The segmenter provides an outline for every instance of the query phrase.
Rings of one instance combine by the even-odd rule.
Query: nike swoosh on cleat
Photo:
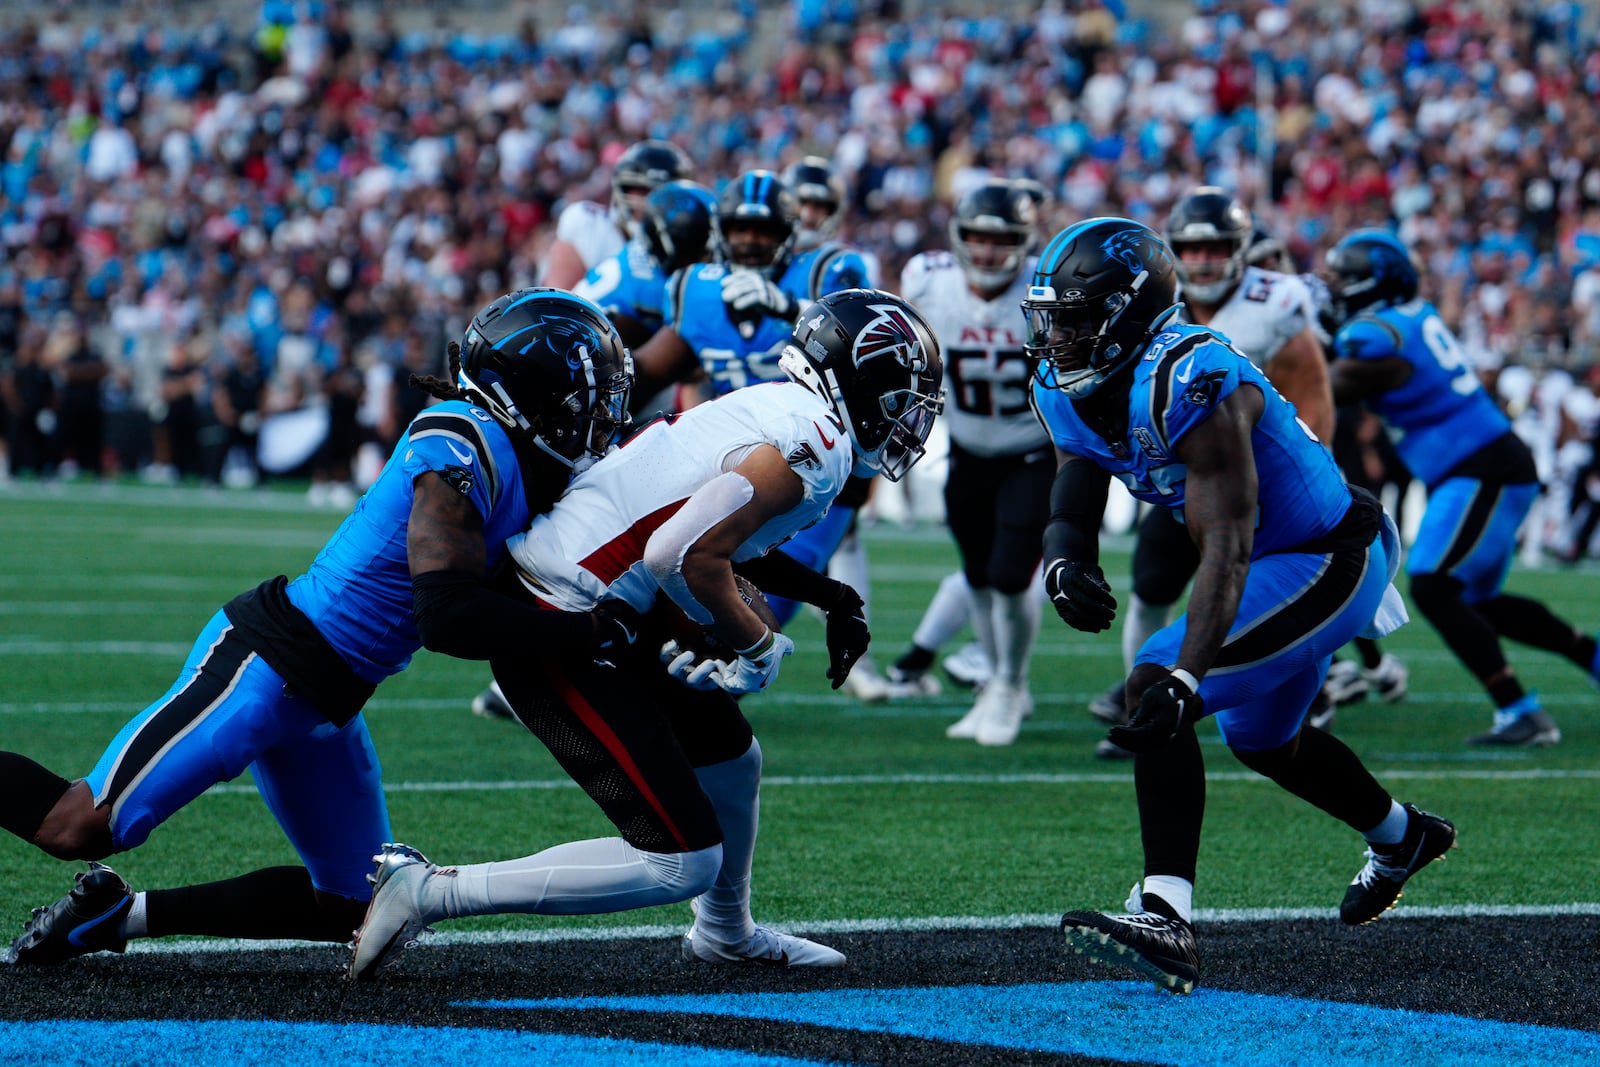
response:
[[[81,940],[80,936],[95,929],[107,920],[115,916],[116,912],[123,906],[120,900],[117,905],[113,907],[103,914],[78,925],[69,932],[67,938],[68,942],[76,947],[83,948],[91,948]]]

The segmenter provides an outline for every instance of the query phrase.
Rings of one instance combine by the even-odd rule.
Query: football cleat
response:
[[[355,932],[348,976],[355,980],[370,980],[394,963],[405,950],[413,947],[426,935],[434,932],[423,915],[422,898],[424,883],[435,874],[453,874],[454,868],[438,868],[417,850],[403,844],[385,843],[374,859],[377,871],[367,879],[375,887],[362,926]]]
[[[6,963],[22,965],[45,965],[58,963],[97,951],[124,952],[127,942],[120,930],[133,902],[134,894],[126,882],[110,868],[97,862],[91,862],[87,871],[77,873],[72,891],[52,905],[34,909],[32,916],[24,925],[24,933],[12,942],[5,956]]]
[[[1130,913],[1114,915],[1091,911],[1069,911],[1061,919],[1061,929],[1071,949],[1100,963],[1129,965],[1152,979],[1158,988],[1181,994],[1190,994],[1199,978],[1198,948],[1192,925],[1179,918],[1146,911],[1139,886],[1135,885],[1126,904]]]
[[[473,714],[483,718],[512,720],[516,717],[497,682],[475,696],[470,703]]]
[[[980,701],[984,706],[984,714],[976,725],[974,736],[978,744],[988,747],[1009,746],[1016,740],[1023,720],[1031,714],[1033,702],[1029,693],[1025,690],[997,680],[987,686]]]
[[[1360,674],[1370,689],[1386,702],[1393,703],[1403,700],[1408,693],[1408,670],[1398,658],[1388,653],[1384,653],[1376,667],[1369,669],[1363,668]]]
[[[943,688],[937,677],[927,670],[909,670],[892,664],[885,673],[891,700],[927,697],[937,697],[942,694]]]
[[[1342,706],[1360,702],[1366,700],[1370,687],[1368,681],[1363,675],[1362,669],[1357,662],[1350,660],[1336,660],[1330,666],[1323,687],[1323,691],[1332,706]]]
[[[1539,706],[1536,694],[1531,693],[1509,707],[1495,711],[1493,727],[1486,732],[1468,737],[1465,743],[1476,746],[1512,746],[1543,747],[1555,745],[1561,740],[1561,732],[1550,716]]]
[[[980,643],[973,641],[964,646],[956,652],[944,658],[942,664],[944,671],[958,684],[968,688],[979,688],[988,682],[993,672],[992,664]]]
[[[1088,710],[1093,717],[1110,725],[1120,725],[1127,722],[1127,713],[1125,705],[1125,682],[1119,682],[1104,693],[1097,696],[1088,703]]]
[[[868,661],[856,662],[840,688],[843,692],[866,704],[877,704],[887,702],[892,694],[891,685]]]
[[[825,945],[758,925],[746,941],[738,945],[728,945],[713,940],[693,927],[682,937],[681,948],[683,960],[693,962],[752,964],[778,968],[808,967],[817,968],[833,968],[845,966],[847,957],[843,954]]]
[[[1408,823],[1405,835],[1398,844],[1386,846],[1370,845],[1366,852],[1367,862],[1350,883],[1341,906],[1341,920],[1348,925],[1363,925],[1374,921],[1396,904],[1407,880],[1430,862],[1443,858],[1448,851],[1456,846],[1456,831],[1452,822],[1407,804]]]

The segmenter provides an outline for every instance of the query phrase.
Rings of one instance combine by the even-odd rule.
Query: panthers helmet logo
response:
[[[893,304],[874,304],[869,307],[877,315],[856,335],[852,352],[854,363],[859,367],[869,360],[889,354],[902,366],[918,374],[924,373],[928,367],[927,357],[912,325],[901,310]]]
[[[1137,277],[1153,267],[1171,264],[1171,257],[1165,246],[1153,238],[1152,232],[1143,228],[1130,228],[1117,231],[1109,235],[1102,244],[1102,250],[1107,258],[1122,265],[1133,275]]]
[[[535,322],[536,335],[522,351],[527,352],[534,346],[542,343],[553,355],[562,360],[570,371],[577,372],[591,359],[591,353],[599,349],[600,343],[594,332],[582,324],[569,318],[545,317]],[[502,346],[516,338],[513,334],[502,341]]]

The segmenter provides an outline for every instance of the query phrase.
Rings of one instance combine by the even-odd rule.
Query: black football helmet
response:
[[[1124,367],[1133,364],[1156,333],[1170,323],[1181,307],[1176,295],[1177,273],[1171,251],[1152,228],[1128,219],[1105,217],[1083,221],[1058,232],[1041,253],[1023,309],[1027,322],[1026,356],[1035,361],[1035,377],[1042,387],[1062,390],[1075,399],[1089,395]]]
[[[816,226],[807,226],[802,217],[796,239],[796,249],[803,250],[814,248],[833,237],[839,229],[845,207],[846,191],[843,179],[833,173],[828,161],[819,156],[808,156],[789,165],[783,173],[783,179],[793,191],[800,206],[815,204],[823,206],[827,213]]]
[[[626,233],[631,233],[630,222],[636,216],[632,204],[667,182],[692,178],[693,165],[690,157],[677,145],[661,140],[646,140],[634,144],[624,151],[613,167],[611,204],[613,217]]]
[[[1037,204],[1033,197],[1008,180],[991,178],[965,194],[958,203],[949,223],[949,240],[955,256],[971,284],[981,290],[1001,290],[1012,283],[1036,243]],[[989,237],[991,242],[977,242],[972,239],[980,234]]]
[[[744,173],[729,183],[720,196],[713,235],[713,245],[717,258],[730,266],[764,270],[774,281],[781,275],[795,242],[798,228],[798,201],[787,183],[771,170],[756,169]],[[737,236],[729,237],[732,230],[741,231]]]
[[[1377,229],[1364,229],[1349,234],[1332,247],[1325,256],[1326,275],[1334,306],[1334,318],[1341,324],[1365,308],[1388,306],[1407,302],[1417,297],[1420,284],[1419,272],[1406,246],[1390,232]]]
[[[1205,305],[1220,304],[1238,283],[1245,267],[1245,255],[1254,227],[1250,213],[1241,202],[1219,186],[1203,186],[1193,190],[1178,200],[1168,216],[1164,237],[1175,255],[1177,273],[1185,295]],[[1200,272],[1183,264],[1183,251],[1187,245],[1226,245],[1227,259],[1208,264]]]
[[[1247,266],[1255,266],[1261,269],[1286,274],[1297,274],[1297,268],[1287,246],[1280,240],[1258,225],[1253,228],[1250,240],[1244,255],[1244,261]]]
[[[628,403],[633,381],[632,358],[612,324],[595,304],[556,288],[525,288],[500,297],[479,311],[463,336],[458,386],[499,421],[516,438],[530,443],[575,471],[605,454],[626,428]]]
[[[710,241],[717,200],[709,190],[692,181],[678,180],[661,185],[649,195],[644,216],[640,223],[640,234],[661,269],[669,275],[678,269],[703,260]]]
[[[866,478],[878,473],[896,482],[921,458],[935,419],[944,409],[940,346],[927,322],[907,301],[881,290],[846,289],[829,294],[806,307],[778,362],[789,378],[821,396],[847,430],[856,458],[855,475]]]

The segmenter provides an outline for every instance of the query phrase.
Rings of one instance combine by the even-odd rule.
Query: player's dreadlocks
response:
[[[449,378],[444,379],[431,375],[410,374],[408,382],[411,386],[419,388],[440,401],[460,400],[467,401],[469,396],[458,385],[461,368],[461,347],[459,342],[452,340],[447,345],[448,370]]]

